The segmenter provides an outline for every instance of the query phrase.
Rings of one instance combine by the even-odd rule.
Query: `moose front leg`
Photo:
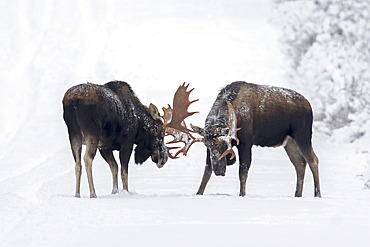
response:
[[[210,165],[206,165],[205,169],[200,186],[197,192],[197,195],[203,195],[204,193],[205,188],[210,178],[212,173],[212,169]]]
[[[121,178],[123,186],[123,190],[127,191],[128,193],[128,164],[127,164],[123,166],[121,166]]]
[[[248,173],[251,163],[251,150],[252,146],[250,145],[241,144],[238,146],[239,158],[239,163],[240,161],[239,168],[240,192],[239,195],[244,197],[246,194],[246,182],[248,177]]]
[[[121,166],[121,176],[123,187],[124,190],[128,191],[128,165],[130,157],[132,152],[133,146],[132,144],[128,144],[123,147],[125,148],[121,148],[119,155]]]
[[[113,150],[111,149],[99,149],[100,152],[102,156],[109,165],[111,170],[113,182],[113,185],[112,194],[114,194],[118,193],[118,178],[117,180],[118,172],[118,166],[113,154]]]
[[[197,195],[203,195],[205,188],[211,176],[212,172],[212,170],[210,158],[210,153],[208,149],[207,150],[207,156],[206,165],[202,179],[200,186],[197,192]]]
[[[239,172],[240,187],[240,191],[239,196],[240,196],[244,197],[246,194],[246,183],[248,176],[248,171],[249,169],[244,166],[240,165]]]

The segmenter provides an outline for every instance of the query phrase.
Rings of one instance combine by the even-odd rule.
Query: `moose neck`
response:
[[[142,113],[141,112],[139,119],[138,117],[139,125],[139,131],[142,132],[150,132],[151,129],[156,127],[157,123],[156,122],[150,114],[148,109],[146,106]]]
[[[216,100],[216,101],[210,111],[206,119],[205,126],[227,126],[228,117],[227,114],[227,106],[225,101],[221,100]]]
[[[226,102],[227,101],[231,102],[232,103],[236,98],[239,92],[240,88],[240,86],[245,82],[237,82],[227,86],[221,90],[216,99],[206,119],[205,126],[227,126],[228,122],[228,108]]]
[[[156,122],[150,114],[149,111],[148,107],[144,106],[140,101],[134,101],[135,105],[135,108],[134,117],[137,124],[135,139],[135,144],[137,144],[142,141],[146,139],[150,134],[151,130],[152,132],[154,127],[155,128],[157,123]]]

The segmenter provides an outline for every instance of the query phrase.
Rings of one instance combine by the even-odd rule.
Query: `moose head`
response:
[[[213,170],[216,175],[220,175],[224,176],[226,171],[226,167],[228,163],[227,157],[230,160],[234,159],[235,155],[234,151],[232,149],[232,140],[236,141],[236,145],[240,144],[239,143],[239,139],[237,137],[237,132],[240,128],[237,128],[237,119],[235,111],[232,105],[229,101],[225,100],[227,107],[227,112],[228,124],[226,125],[222,123],[224,121],[217,123],[208,124],[203,128],[192,125],[191,124],[191,128],[196,132],[203,136],[203,141],[208,150],[210,154],[210,162]]]

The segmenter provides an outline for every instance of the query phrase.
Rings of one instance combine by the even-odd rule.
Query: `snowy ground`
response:
[[[322,137],[314,136],[314,147],[320,160],[322,199],[313,198],[312,174],[307,170],[303,198],[294,198],[295,172],[282,148],[270,149],[254,148],[252,165],[247,186],[247,197],[238,198],[238,174],[237,164],[228,168],[226,177],[212,177],[204,196],[194,195],[200,183],[205,161],[205,149],[202,144],[195,144],[187,157],[170,161],[160,170],[150,160],[139,167],[130,161],[129,176],[130,193],[110,194],[112,183],[109,167],[98,154],[95,159],[93,169],[97,199],[90,199],[85,172],[82,181],[82,199],[74,198],[74,165],[68,142],[67,131],[62,119],[61,98],[70,86],[88,81],[102,83],[115,79],[128,81],[144,104],[152,102],[160,107],[172,102],[172,94],[184,80],[196,88],[191,97],[201,99],[191,107],[202,112],[192,117],[193,124],[203,125],[206,116],[220,88],[235,80],[284,86],[283,58],[279,51],[276,31],[268,21],[272,13],[272,6],[269,0],[171,1],[71,1],[39,1],[36,6],[27,1],[3,1],[0,5],[0,64],[1,68],[0,81],[0,139],[0,223],[0,246],[96,246],[117,244],[132,246],[370,246],[370,191],[365,189],[362,176],[366,163],[366,147],[328,142]]]

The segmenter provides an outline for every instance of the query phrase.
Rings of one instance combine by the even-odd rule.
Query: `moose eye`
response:
[[[165,137],[165,133],[166,132],[162,131],[160,133],[161,138],[164,138]]]

